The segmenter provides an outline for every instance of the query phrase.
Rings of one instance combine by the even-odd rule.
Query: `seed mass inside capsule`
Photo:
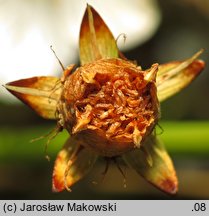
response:
[[[78,139],[82,139],[85,145],[89,146],[100,153],[106,155],[116,155],[131,149],[135,147],[139,147],[146,135],[150,133],[157,121],[158,115],[158,103],[156,94],[155,79],[146,80],[147,74],[157,73],[154,71],[143,71],[134,64],[129,61],[118,59],[102,59],[83,66],[79,68],[71,75],[65,81],[61,99],[62,108],[61,113],[66,112],[63,114],[64,118],[65,126],[71,134],[77,135]]]

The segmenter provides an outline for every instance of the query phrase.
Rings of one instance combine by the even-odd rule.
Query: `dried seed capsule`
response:
[[[154,64],[150,70],[143,71],[134,64],[128,61],[120,59],[102,59],[91,63],[86,64],[79,68],[65,80],[60,102],[59,101],[58,109],[64,120],[64,126],[68,131],[79,139],[85,146],[90,148],[100,154],[109,157],[119,155],[136,147],[139,147],[149,133],[150,134],[159,117],[159,107],[156,94],[155,79],[158,65]]]

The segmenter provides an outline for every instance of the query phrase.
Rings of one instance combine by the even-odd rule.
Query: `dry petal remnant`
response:
[[[108,156],[114,156],[134,148],[139,147],[145,136],[150,133],[158,118],[158,104],[155,85],[155,79],[158,65],[154,65],[149,71],[143,71],[134,64],[128,61],[120,59],[102,59],[85,65],[79,68],[70,76],[65,81],[61,99],[60,113],[65,116],[70,116],[70,118],[65,118],[65,126],[71,134],[78,135],[80,140],[88,134],[88,141],[86,138],[84,143],[101,154]]]

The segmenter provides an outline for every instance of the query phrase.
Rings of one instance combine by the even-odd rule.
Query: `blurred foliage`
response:
[[[117,169],[114,163],[111,164],[104,180],[102,182],[102,173],[105,167],[105,160],[101,158],[98,160],[93,169],[86,178],[77,183],[73,188],[73,193],[65,192],[57,194],[51,193],[51,179],[54,161],[56,155],[64,143],[68,135],[66,132],[59,134],[49,145],[47,150],[51,160],[49,163],[45,158],[45,154],[44,150],[47,138],[32,143],[28,142],[32,139],[46,134],[53,129],[53,125],[44,125],[13,127],[0,127],[0,170],[1,174],[0,185],[0,198],[3,199],[186,199],[209,198],[209,188],[207,187],[209,179],[208,165],[209,159],[208,157],[209,153],[209,122],[200,122],[191,121],[187,122],[160,122],[156,132],[162,138],[169,153],[174,160],[180,184],[179,193],[176,197],[170,197],[159,191],[147,183],[134,172],[132,170],[125,168],[123,163],[120,165],[127,175],[127,188],[123,188],[123,178],[121,174]],[[92,181],[97,181],[99,185],[93,185]]]
[[[165,144],[170,154],[188,155],[197,156],[209,156],[209,122],[194,122],[190,121],[188,122],[160,122],[156,133],[161,137]],[[23,160],[33,160],[38,161],[43,160],[45,154],[44,150],[48,137],[34,142],[30,142],[30,140],[40,137],[45,134],[49,133],[53,128],[53,126],[45,125],[47,126],[39,126],[17,127],[0,127],[0,161],[4,161]],[[63,132],[57,135],[56,138],[51,141],[47,149],[48,154],[54,157],[64,144],[64,143],[68,136],[67,132],[63,130]]]

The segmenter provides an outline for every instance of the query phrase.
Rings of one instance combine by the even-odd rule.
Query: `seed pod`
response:
[[[121,59],[101,59],[84,65],[79,68],[65,80],[60,102],[58,108],[64,122],[64,127],[72,134],[82,141],[85,146],[102,155],[110,157],[119,155],[141,145],[145,139],[151,132],[159,117],[159,106],[156,94],[156,89],[155,82],[158,65],[154,64],[150,70],[143,71],[134,64],[129,61]]]

